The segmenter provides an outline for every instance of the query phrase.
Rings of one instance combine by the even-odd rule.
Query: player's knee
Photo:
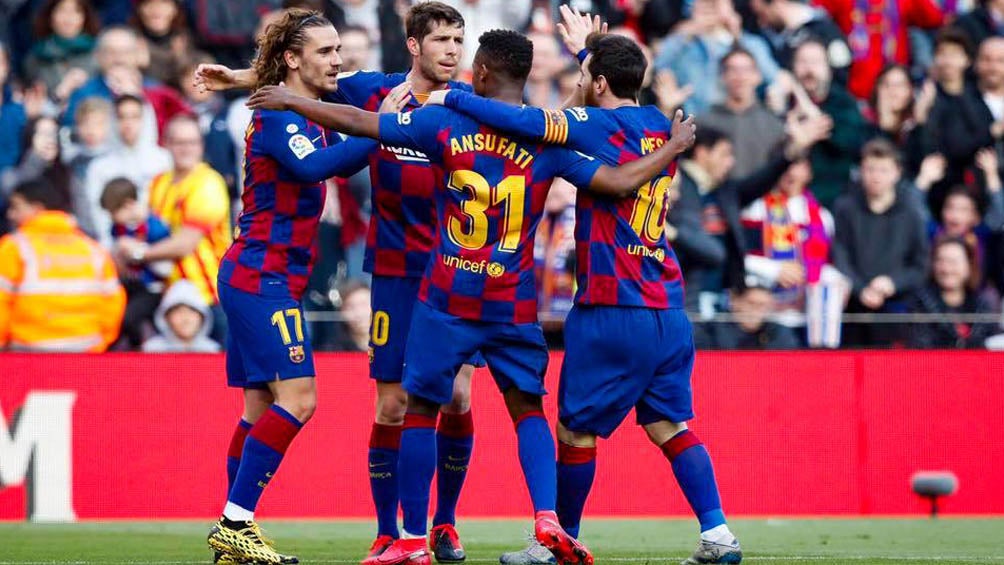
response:
[[[644,425],[644,428],[651,442],[656,446],[660,446],[671,439],[674,436],[688,429],[686,422],[675,423],[664,420]]]
[[[418,396],[411,396],[408,401],[407,413],[434,418],[437,417],[440,406],[434,401]]]
[[[468,412],[471,408],[471,377],[475,368],[469,365],[464,365],[454,382],[454,388],[452,397],[450,403],[442,407],[443,413],[462,414]]]
[[[576,432],[569,430],[559,421],[556,427],[556,433],[557,437],[560,442],[574,447],[587,448],[597,447],[597,436],[590,433]]]
[[[378,387],[376,407],[376,422],[381,424],[390,425],[402,425],[408,406],[408,398],[407,394],[400,385],[394,386],[387,385]]]
[[[543,412],[543,402],[542,397],[511,388],[504,393],[505,402],[511,418],[514,423],[527,414],[534,412]]]

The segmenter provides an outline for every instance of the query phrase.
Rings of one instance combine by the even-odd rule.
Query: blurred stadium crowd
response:
[[[573,7],[603,16],[613,32],[636,38],[653,63],[640,101],[671,112],[680,106],[698,117],[699,137],[674,179],[666,232],[681,260],[699,348],[898,347],[949,348],[998,347],[1004,269],[1002,172],[1004,159],[1004,0],[573,0]],[[227,329],[215,299],[216,265],[230,241],[232,222],[239,212],[244,135],[250,116],[241,93],[201,93],[192,86],[192,72],[202,62],[245,67],[253,54],[255,36],[287,6],[321,10],[340,28],[344,71],[367,69],[400,72],[410,67],[401,20],[409,0],[0,0],[0,209],[0,347],[15,350],[217,351]],[[316,349],[366,351],[370,311],[367,277],[361,268],[369,210],[369,175],[365,172],[348,179],[331,179],[320,235],[320,256],[306,299]],[[557,5],[544,0],[445,0],[465,14],[468,66],[480,33],[495,28],[525,30],[534,42],[534,62],[524,100],[535,106],[557,109],[576,88],[580,69],[554,33]],[[574,188],[558,182],[537,237],[541,317],[559,344],[560,323],[574,296]],[[825,114],[829,132],[805,159],[789,164],[778,157],[788,129]]]

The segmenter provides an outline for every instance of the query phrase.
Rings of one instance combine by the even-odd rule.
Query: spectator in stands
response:
[[[735,180],[727,179],[734,164],[732,144],[724,133],[708,128],[699,128],[696,141],[680,163],[679,199],[670,210],[667,221],[674,227],[686,225],[694,218],[700,218],[705,234],[717,240],[725,250],[725,262],[712,267],[716,253],[714,247],[703,245],[694,250],[674,240],[688,286],[687,309],[693,311],[699,309],[704,316],[713,313],[715,299],[723,290],[743,285],[745,246],[739,211],[769,191],[792,162],[827,134],[831,125],[825,117],[819,116],[798,124],[793,118],[789,125],[790,138],[784,150],[776,155],[762,168],[746,178]],[[691,257],[691,251],[697,251],[697,257]],[[708,242],[704,237],[698,243]]]
[[[719,84],[719,71],[720,59],[737,43],[753,56],[760,73],[771,83],[779,68],[770,52],[770,48],[764,39],[743,30],[741,19],[733,7],[732,0],[694,0],[691,18],[679,25],[663,42],[654,64],[657,71],[666,70],[672,72],[678,83],[693,85],[694,92],[683,105],[688,113],[699,114],[707,111],[713,103],[719,102],[723,98]]]
[[[794,74],[797,81],[818,108],[832,120],[833,126],[830,136],[815,146],[810,156],[813,170],[814,192],[822,205],[829,207],[846,188],[863,142],[864,122],[855,100],[842,85],[834,82],[832,72],[827,62],[827,52],[823,44],[816,41],[806,41],[796,49],[793,61]],[[801,111],[810,111],[800,107]]]
[[[978,146],[970,146],[967,140],[962,146],[957,145],[957,135],[952,134],[955,130],[975,128],[979,121],[978,110],[981,103],[975,86],[968,82],[967,73],[972,61],[972,45],[967,36],[956,28],[948,27],[939,32],[935,39],[934,63],[930,77],[936,82],[936,98],[928,114],[927,130],[933,150],[946,157],[946,174],[936,193],[965,181],[965,171],[971,162],[972,154]],[[958,124],[951,123],[960,120],[964,123]]]
[[[146,75],[160,82],[180,86],[175,80],[191,48],[192,41],[190,36],[184,11],[179,0],[136,0],[135,5],[135,14],[131,22],[133,27],[145,41],[149,56],[149,63],[146,69]]]
[[[126,300],[124,291],[118,281],[114,264],[106,251],[77,229],[71,216],[64,211],[69,203],[47,181],[40,179],[20,184],[14,190],[6,216],[18,230],[0,239],[0,349],[31,351],[104,352],[118,334]]]
[[[264,15],[283,8],[283,0],[213,0],[209,1],[187,2],[195,31],[195,37],[199,48],[210,53],[221,63],[237,68],[247,64],[254,54],[255,31]]]
[[[153,323],[153,317],[165,289],[165,282],[173,270],[173,264],[167,260],[140,265],[120,265],[119,271],[125,287],[128,300],[122,327],[122,340],[128,349],[138,349],[147,337],[149,323]],[[113,222],[111,236],[116,240],[122,237],[131,237],[150,246],[171,236],[170,229],[160,218],[149,213],[148,207],[139,202],[138,188],[126,178],[116,178],[109,182],[101,195],[101,205],[111,216]]]
[[[47,0],[36,16],[34,26],[35,42],[25,63],[25,74],[29,83],[43,83],[50,98],[59,103],[67,101],[72,93],[86,82],[97,69],[97,63],[93,53],[100,24],[97,13],[89,0]]]
[[[839,199],[834,210],[836,228],[832,251],[834,266],[851,281],[851,296],[847,312],[858,313],[902,313],[913,294],[923,283],[928,263],[928,247],[923,218],[912,195],[907,188],[899,186],[902,171],[896,147],[886,140],[878,139],[867,143],[862,150],[861,171],[861,186],[850,191]],[[888,346],[902,340],[900,326],[893,324],[861,325],[844,325],[844,342],[854,346]]]
[[[988,37],[1004,35],[1004,0],[981,0],[978,5],[970,12],[958,18],[954,24],[968,36],[972,44],[979,45]]]
[[[927,117],[936,97],[936,88],[933,82],[925,82],[919,96],[915,97],[909,71],[905,66],[894,64],[883,69],[877,78],[870,102],[864,113],[869,131],[864,135],[867,139],[882,137],[894,143],[904,157],[904,168],[907,176],[911,177],[919,172],[921,160],[933,150],[933,143],[928,136],[926,129]]]
[[[340,301],[339,310],[341,318],[338,338],[334,345],[334,350],[362,352],[368,350],[371,332],[370,322],[371,318],[370,299],[371,295],[369,287],[359,281],[351,281],[339,290]],[[377,331],[379,320],[374,320],[373,331]]]
[[[197,89],[191,80],[199,64],[214,64],[216,60],[205,54],[196,54],[182,64],[177,79],[188,104],[194,112],[203,135],[206,162],[224,177],[231,198],[238,198],[240,175],[238,169],[238,164],[243,156],[238,154],[228,129],[228,117],[231,107],[221,93]]]
[[[112,139],[113,107],[108,101],[96,97],[85,100],[78,105],[75,120],[75,126],[71,139],[63,144],[63,160],[68,167],[72,178],[71,184],[73,211],[80,229],[92,237],[97,238],[96,221],[93,214],[97,211],[90,206],[86,193],[87,173],[91,162],[111,152]]]
[[[747,273],[755,277],[774,293],[774,309],[779,323],[792,328],[804,328],[809,347],[839,347],[841,316],[849,288],[847,281],[830,263],[829,258],[834,226],[832,215],[819,204],[809,188],[812,180],[809,161],[803,159],[792,163],[773,190],[743,211],[742,220],[749,252],[744,261]]]
[[[564,101],[560,96],[557,84],[557,77],[565,66],[567,59],[563,56],[561,46],[555,35],[548,33],[533,33],[529,35],[533,45],[533,61],[525,88],[525,99],[529,105],[541,108],[552,109],[560,109]]]
[[[885,66],[894,63],[907,66],[910,62],[911,48],[908,28],[932,29],[941,26],[944,18],[940,8],[931,0],[815,0],[818,4],[825,7],[846,36],[853,57],[848,84],[849,92],[864,101],[871,97],[876,79]]]
[[[997,324],[962,319],[960,315],[993,314],[993,307],[978,294],[980,271],[976,257],[976,250],[962,238],[946,236],[935,242],[932,253],[932,272],[929,282],[917,292],[911,304],[911,312],[937,316],[936,320],[912,324],[909,345],[916,348],[982,348],[986,339],[997,332]]]
[[[21,153],[22,157],[18,166],[10,169],[0,178],[0,196],[6,196],[16,186],[25,182],[42,178],[46,179],[52,189],[58,192],[62,202],[72,203],[71,178],[69,170],[63,163],[60,157],[60,147],[58,137],[58,124],[50,117],[40,117],[29,121],[23,132]]]
[[[379,68],[379,59],[374,49],[373,41],[366,29],[360,26],[346,26],[339,30],[339,35],[342,45],[340,53],[342,60],[341,72],[349,72]]]
[[[852,60],[852,55],[844,35],[825,11],[811,7],[805,0],[749,0],[750,8],[759,21],[761,27],[772,31],[776,34],[773,38],[774,53],[777,61],[784,68],[789,70],[793,68],[794,54],[797,48],[807,41],[814,41],[823,45],[826,58],[835,79],[839,82],[846,84],[848,70]]]
[[[725,133],[729,137],[734,149],[735,164],[730,178],[742,178],[751,174],[766,164],[780,148],[785,138],[784,123],[766,108],[757,98],[757,87],[764,81],[753,56],[741,47],[735,47],[721,59],[721,79],[725,92],[724,101],[712,106],[708,112],[698,117],[699,127],[709,127]]]
[[[0,138],[0,176],[6,170],[19,162],[20,158],[22,133],[27,121],[27,117],[24,106],[13,99],[13,90],[8,81],[10,70],[10,62],[7,50],[4,44],[0,42],[0,131],[5,132]]]
[[[220,351],[220,344],[207,337],[213,325],[212,320],[213,314],[203,300],[197,287],[187,280],[180,280],[171,285],[156,311],[155,323],[159,334],[150,338],[142,344],[142,351],[150,353],[216,353]]]
[[[770,289],[756,283],[734,290],[731,294],[731,304],[734,321],[708,324],[712,348],[724,350],[784,350],[797,349],[799,345],[797,338],[789,328],[768,320],[774,308],[775,299]]]
[[[219,262],[231,242],[230,203],[224,179],[203,160],[203,140],[198,124],[194,118],[179,115],[168,125],[165,140],[173,161],[173,168],[157,177],[151,185],[149,200],[152,213],[164,220],[172,230],[171,237],[151,245],[132,238],[120,238],[115,247],[115,255],[121,263],[142,264],[166,260],[174,261],[176,266],[169,280],[187,279],[196,285],[204,302],[214,309],[212,338],[220,344],[225,337],[225,319],[218,305],[216,285]]]
[[[139,199],[142,204],[148,202],[149,187],[154,178],[171,167],[171,156],[166,150],[160,147],[151,139],[142,137],[144,117],[144,105],[141,99],[132,95],[124,95],[115,100],[116,124],[121,145],[107,154],[92,161],[87,169],[84,193],[98,239],[104,244],[109,245],[110,219],[100,208],[100,196],[108,182],[117,177],[127,178],[139,188]]]
[[[178,92],[157,82],[144,77],[141,70],[143,49],[139,38],[132,29],[124,27],[112,27],[103,31],[98,39],[97,56],[100,73],[76,90],[70,98],[64,117],[64,125],[71,125],[77,104],[88,97],[97,96],[111,100],[124,95],[134,96],[150,106],[153,112],[145,112],[143,136],[155,141],[160,137],[167,122],[174,116],[191,112]]]

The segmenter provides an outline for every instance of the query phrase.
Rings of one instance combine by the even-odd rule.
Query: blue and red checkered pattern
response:
[[[662,308],[682,308],[684,304],[684,284],[678,260],[664,234],[665,220],[669,205],[668,188],[677,168],[675,162],[662,176],[641,187],[634,198],[616,199],[595,195],[587,191],[579,191],[576,206],[576,255],[577,285],[576,302],[580,304]],[[566,146],[591,155],[611,166],[627,163],[655,150],[668,138],[672,123],[656,107],[623,107],[611,110],[598,108],[574,108],[561,113],[547,113],[548,130],[567,137]]]
[[[533,254],[534,236],[542,215],[547,193],[554,178],[560,176],[579,186],[588,186],[600,164],[566,149],[520,140],[480,125],[471,118],[442,107],[431,107],[408,113],[381,116],[380,132],[381,142],[418,147],[428,155],[442,176],[435,193],[438,221],[438,239],[418,296],[431,307],[465,319],[511,323],[532,323],[537,321],[537,291]]]
[[[326,189],[323,182],[310,184],[299,181],[269,154],[268,145],[271,141],[265,123],[269,118],[281,124],[300,124],[299,133],[326,146],[333,140],[323,128],[298,117],[280,118],[291,113],[259,110],[254,113],[248,130],[245,154],[245,187],[242,196],[243,210],[238,219],[234,242],[221,260],[219,280],[240,290],[263,296],[291,296],[298,300],[304,292],[316,254],[316,238],[319,219],[325,202]]]
[[[370,159],[373,210],[367,238],[367,247],[364,268],[375,275],[399,277],[421,277],[425,271],[435,239],[435,220],[433,194],[437,179],[427,156],[422,152],[409,148],[382,144]],[[386,74],[371,72],[355,72],[339,75],[339,90],[328,97],[328,101],[347,104],[375,112],[391,89],[406,81],[405,73]],[[412,110],[421,107],[424,101],[412,96],[405,109]],[[470,85],[451,81],[448,86],[452,89],[471,90]]]

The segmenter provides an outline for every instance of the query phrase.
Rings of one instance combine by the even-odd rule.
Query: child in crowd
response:
[[[165,281],[170,274],[173,266],[167,261],[136,265],[120,266],[120,274],[127,290],[128,302],[122,328],[122,345],[132,349],[138,348],[143,342],[165,289]],[[107,184],[101,196],[100,204],[112,217],[112,238],[116,240],[125,237],[136,239],[148,245],[170,237],[170,229],[161,219],[151,214],[147,208],[139,202],[137,186],[127,179],[117,177]]]
[[[208,337],[212,324],[212,314],[195,285],[183,279],[176,282],[169,288],[156,312],[155,323],[159,333],[142,344],[142,351],[150,353],[215,353],[220,351],[220,345]]]

